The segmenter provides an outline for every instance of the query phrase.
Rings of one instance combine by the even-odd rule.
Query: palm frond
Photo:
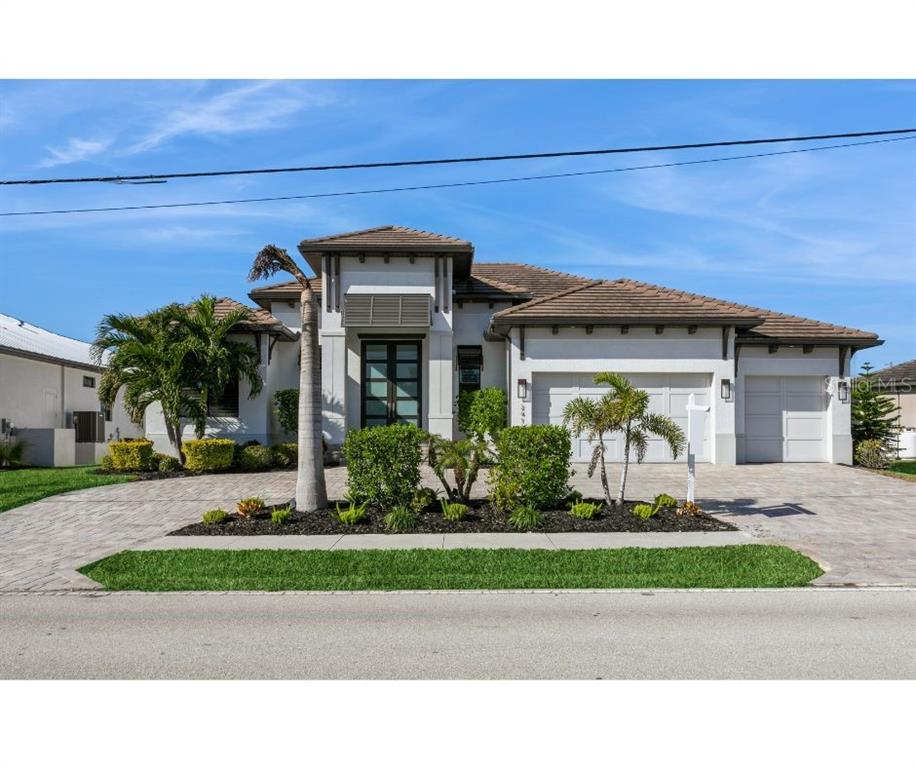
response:
[[[665,440],[671,449],[675,460],[685,447],[686,439],[683,431],[670,417],[655,413],[646,413],[640,421],[641,428]]]
[[[285,272],[291,275],[304,286],[308,286],[307,279],[285,249],[280,248],[272,244],[268,244],[259,251],[254,260],[248,276],[248,281],[254,281],[270,277],[279,272]]]
[[[637,463],[642,463],[647,452],[648,446],[648,437],[646,432],[637,427],[630,432],[630,448],[635,454]]]

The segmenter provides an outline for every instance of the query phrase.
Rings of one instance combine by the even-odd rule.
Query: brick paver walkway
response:
[[[832,569],[820,582],[830,583],[916,584],[916,484],[842,466],[813,465],[700,466],[697,495],[704,507],[755,536],[786,543],[810,554]],[[96,588],[96,584],[78,574],[74,568],[114,552],[151,541],[184,524],[198,520],[204,510],[218,506],[231,509],[240,497],[259,494],[269,503],[285,502],[293,496],[295,476],[290,472],[239,475],[216,475],[105,486],[57,496],[0,514],[0,590],[32,590]],[[627,493],[632,498],[649,498],[662,491],[683,496],[685,482],[683,465],[645,465],[633,467]],[[327,469],[328,496],[340,499],[346,484],[345,468]],[[573,482],[587,494],[598,493],[598,480],[585,478],[581,465]],[[437,487],[430,476],[427,484]]]

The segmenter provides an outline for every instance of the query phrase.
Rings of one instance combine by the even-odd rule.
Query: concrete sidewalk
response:
[[[331,550],[384,549],[454,549],[463,548],[486,549],[612,549],[631,547],[654,548],[721,546],[750,543],[753,539],[749,534],[739,531],[712,532],[632,533],[601,532],[593,533],[485,533],[417,534],[270,535],[252,536],[164,536],[130,548],[137,550],[213,549],[242,550],[248,549]]]

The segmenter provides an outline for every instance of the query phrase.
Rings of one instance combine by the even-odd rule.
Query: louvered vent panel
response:
[[[382,295],[373,295],[347,294],[344,303],[344,326],[430,327],[430,316],[430,298],[428,294]]]

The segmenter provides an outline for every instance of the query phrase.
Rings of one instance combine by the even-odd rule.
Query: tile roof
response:
[[[895,392],[900,384],[900,393],[916,392],[916,359],[912,360],[871,372],[875,388]]]
[[[265,309],[258,307],[250,307],[228,297],[217,298],[214,310],[214,314],[218,319],[226,316],[230,311],[241,309],[248,312],[249,319],[242,323],[238,323],[235,327],[241,330],[275,332],[291,339],[297,338],[297,334],[289,329],[278,319]]]
[[[620,323],[690,321],[714,321],[738,325],[738,339],[746,343],[846,343],[861,348],[880,344],[877,335],[869,332],[623,278],[615,280],[594,280],[580,276],[516,262],[475,262],[471,264],[470,277],[455,280],[454,286],[457,300],[460,296],[497,300],[529,300],[494,315],[494,321],[505,326],[513,321],[534,322],[568,322],[571,317],[582,323],[589,321]],[[254,289],[249,295],[259,304],[274,299],[294,299],[298,297],[298,287],[294,280]],[[321,291],[320,278],[312,278],[312,289]]]
[[[316,238],[308,238],[301,241],[299,247],[300,252],[324,252],[334,250],[401,250],[406,251],[421,250],[473,251],[473,246],[469,241],[445,235],[393,225],[388,225]]]
[[[72,363],[81,367],[98,368],[90,353],[90,343],[60,335],[5,314],[0,314],[0,350],[37,358],[43,358],[55,361]]]
[[[590,281],[494,314],[494,321],[500,325],[537,322],[568,321],[573,319],[623,323],[643,321],[649,322],[714,320],[750,326],[759,322],[759,313],[710,298],[627,279]]]
[[[512,262],[475,262],[471,266],[471,276],[487,279],[495,280],[521,288],[531,294],[534,299],[545,297],[574,286],[587,284],[594,281],[587,278],[532,265]]]

